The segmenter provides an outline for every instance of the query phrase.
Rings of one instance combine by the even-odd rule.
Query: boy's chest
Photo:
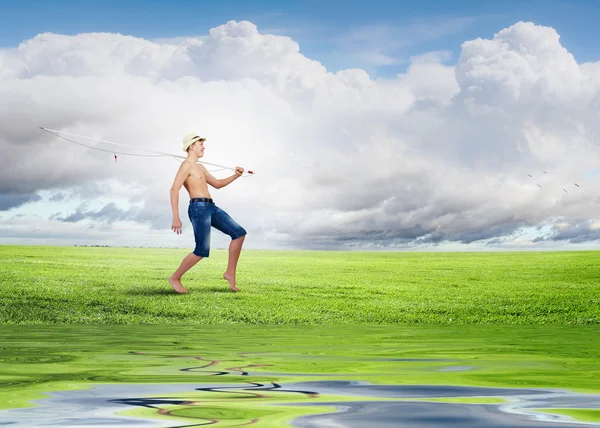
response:
[[[190,178],[195,181],[206,181],[206,179],[205,172],[201,169],[198,167],[197,167],[193,169],[190,174]]]

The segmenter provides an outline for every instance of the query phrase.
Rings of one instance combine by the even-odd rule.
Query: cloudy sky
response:
[[[177,8],[156,2],[52,2],[26,2],[0,2],[0,244],[103,245],[193,247],[193,235],[187,215],[188,194],[182,188],[180,206],[184,234],[177,236],[171,230],[170,188],[179,163],[171,157],[120,156],[116,163],[112,154],[74,144],[39,130],[39,126],[181,156],[181,139],[190,131],[207,137],[204,161],[255,170],[257,174],[210,193],[220,206],[249,231],[245,248],[388,250],[488,250],[597,248],[600,234],[600,57],[592,47],[600,35],[592,19],[600,13],[600,4],[582,1],[577,9],[564,2],[502,2],[502,7],[466,1],[446,5],[437,1],[391,6],[385,2],[344,2],[344,7],[318,6],[318,2],[225,2],[207,7],[201,2],[179,2]],[[76,141],[111,151],[117,147],[73,136]],[[213,247],[226,247],[228,237],[214,230]],[[229,171],[214,171],[215,177],[228,177]]]

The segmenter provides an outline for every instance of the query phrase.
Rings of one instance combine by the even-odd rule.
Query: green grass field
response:
[[[150,249],[0,246],[0,363],[0,409],[30,406],[51,391],[80,390],[107,383],[210,383],[215,370],[229,372],[218,381],[243,386],[250,382],[281,382],[351,379],[383,384],[420,384],[560,388],[584,392],[600,392],[600,349],[597,338],[600,334],[600,252],[436,253],[394,252],[243,251],[238,270],[239,293],[231,293],[221,276],[226,266],[227,251],[215,250],[183,278],[190,294],[177,295],[166,281],[188,251],[177,249]],[[235,395],[216,398],[191,393],[190,399],[202,401],[192,407],[168,406],[169,416],[148,408],[134,408],[129,413],[160,418],[184,417],[197,423],[210,415],[226,425],[246,423],[260,416],[262,426],[283,426],[302,413],[323,413],[324,408],[281,407],[287,402],[297,402],[299,397],[276,393],[262,400],[260,409]],[[597,409],[547,409],[551,413],[569,414],[581,420],[594,421],[598,416]],[[257,374],[242,376],[231,367],[251,367]],[[215,363],[205,369],[181,372],[181,368],[206,364],[211,360]],[[467,366],[467,371],[439,371],[446,366]],[[335,401],[336,397],[322,396],[313,403]]]
[[[61,247],[0,246],[0,324],[46,324],[50,323],[99,324],[387,324],[397,323],[447,325],[482,324],[600,324],[600,251],[563,252],[466,253],[266,251],[244,250],[238,267],[238,284],[242,293],[231,293],[221,276],[226,266],[227,254],[226,250],[214,250],[182,279],[190,293],[186,295],[175,294],[166,280],[189,251],[178,249],[146,249]]]

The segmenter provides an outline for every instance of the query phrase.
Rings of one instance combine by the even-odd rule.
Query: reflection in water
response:
[[[560,390],[540,389],[493,388],[437,385],[382,385],[361,381],[335,380],[315,380],[326,374],[314,375],[306,374],[302,377],[315,377],[314,381],[278,383],[274,382],[204,383],[200,386],[188,384],[97,384],[87,390],[49,392],[49,397],[36,401],[36,407],[0,411],[0,425],[20,426],[151,427],[244,426],[258,426],[274,414],[284,412],[289,415],[288,421],[295,427],[390,427],[407,426],[419,428],[440,427],[472,428],[479,427],[552,427],[559,428],[589,426],[600,426],[573,421],[567,417],[534,411],[539,408],[577,408],[600,409],[600,395],[574,393]],[[208,376],[265,376],[267,372],[250,372],[251,369],[271,366],[271,364],[252,364],[215,370],[223,361],[193,357],[163,355],[164,358],[193,358],[206,364],[177,369],[184,372],[199,372]],[[503,402],[495,404],[431,402],[426,399],[467,398],[502,398]],[[411,362],[438,362],[451,360],[419,359],[373,359],[378,361]],[[445,366],[444,371],[467,371],[475,368],[471,366]],[[310,410],[295,416],[289,409],[302,409],[309,406]],[[146,409],[152,413],[131,414],[131,409]],[[245,405],[249,400],[257,405],[250,407],[239,407],[241,403]],[[135,352],[132,356],[146,354]],[[286,376],[301,375],[285,373]]]
[[[430,428],[436,427],[477,428],[485,427],[490,428],[521,427],[554,428],[581,427],[581,424],[561,422],[557,419],[549,417],[547,421],[533,420],[538,415],[514,414],[503,412],[500,406],[485,405],[422,403],[363,402],[351,403],[340,402],[335,405],[340,407],[343,413],[338,414],[302,417],[296,420],[294,425],[298,427],[351,427],[355,428],[370,427],[407,427]]]
[[[329,326],[240,326],[226,326],[48,326],[4,326],[0,334],[0,407],[14,406],[0,411],[0,426],[156,427],[239,426],[266,427],[397,427],[555,427],[600,426],[578,422],[562,413],[593,419],[600,414],[600,395],[571,392],[567,390],[600,391],[599,327],[469,326],[438,328],[432,327],[364,326],[333,327]],[[564,409],[585,409],[584,413]]]
[[[37,401],[38,407],[0,411],[0,424],[16,426],[66,426],[187,427],[219,424],[219,418],[211,416],[208,410],[204,416],[191,417],[189,423],[138,417],[123,417],[116,414],[131,407],[142,407],[154,410],[157,415],[169,416],[174,412],[179,419],[183,417],[174,410],[187,406],[200,406],[214,402],[214,399],[189,398],[194,390],[212,394],[235,393],[235,398],[226,399],[225,403],[253,398],[259,401],[270,398],[278,398],[278,394],[300,395],[314,399],[309,402],[300,399],[285,402],[284,406],[335,406],[336,413],[325,410],[321,413],[297,418],[292,422],[295,427],[320,427],[325,426],[348,427],[400,426],[423,427],[557,427],[581,427],[582,423],[568,423],[564,417],[532,411],[536,408],[600,408],[600,395],[583,394],[539,389],[487,388],[478,387],[373,385],[365,382],[326,381],[293,383],[285,385],[252,383],[246,386],[239,385],[215,384],[194,388],[188,384],[172,385],[96,385],[90,390],[53,392],[49,398]],[[416,401],[416,399],[447,397],[501,397],[509,401],[501,404],[440,403]],[[260,417],[224,426],[240,426],[251,423],[260,425]],[[324,395],[346,396],[348,400],[320,401]],[[244,393],[249,395],[245,398],[240,397]]]

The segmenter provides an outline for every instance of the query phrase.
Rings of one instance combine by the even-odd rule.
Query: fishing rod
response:
[[[179,155],[146,149],[101,139],[94,138],[52,129],[43,127],[39,127],[39,129],[43,130],[55,136],[76,144],[93,149],[114,154],[116,162],[117,160],[117,154],[134,156],[155,157],[162,157],[167,156],[176,159],[187,159],[187,157]],[[97,142],[102,142],[136,150],[146,152],[149,154],[141,154],[121,152],[94,147],[65,137],[62,135],[67,135],[94,141]],[[215,164],[198,160],[198,163],[200,163],[220,168],[218,171],[227,169],[236,172],[235,168]],[[254,174],[255,172],[248,169],[247,174]]]

